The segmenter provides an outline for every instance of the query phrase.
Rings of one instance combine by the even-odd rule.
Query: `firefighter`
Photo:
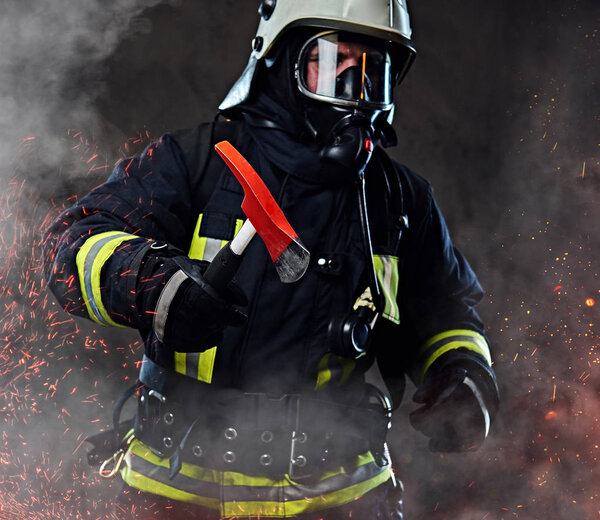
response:
[[[464,451],[482,444],[499,403],[484,326],[474,308],[483,292],[470,266],[452,243],[428,181],[390,159],[383,149],[394,145],[392,89],[403,79],[415,55],[405,0],[263,0],[259,9],[261,19],[247,68],[224,100],[215,121],[165,135],[139,155],[119,162],[108,179],[60,216],[45,235],[45,270],[48,284],[65,310],[104,325],[137,328],[146,345],[138,381],[117,403],[114,431],[92,437],[91,463],[103,462],[101,475],[120,474],[125,484],[115,511],[127,519],[135,511],[167,518],[401,518],[401,484],[395,480],[385,439],[391,413],[403,396],[405,374],[418,386],[413,399],[422,405],[411,416],[412,425],[428,437],[432,451]],[[201,277],[219,249],[236,235],[244,221],[242,188],[213,149],[221,139],[232,142],[258,172],[312,256],[306,274],[296,283],[282,284],[261,240],[251,241],[234,280],[218,291]],[[377,361],[392,400],[365,381],[365,372]],[[139,405],[133,422],[119,420],[121,404],[135,393]]]

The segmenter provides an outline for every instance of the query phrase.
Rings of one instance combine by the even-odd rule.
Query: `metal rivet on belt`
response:
[[[202,448],[198,445],[194,445],[192,449],[193,455],[196,457],[201,457],[203,453],[203,452]]]
[[[227,451],[223,456],[224,461],[229,464],[234,462],[236,459],[235,453],[231,451]]]
[[[293,464],[299,467],[303,467],[306,465],[307,461],[306,457],[302,455],[299,455],[294,459]]]
[[[268,466],[271,465],[272,461],[272,459],[271,455],[267,454],[262,454],[260,457],[260,464],[264,466]]]
[[[293,440],[294,440],[300,443],[305,443],[308,437],[306,433],[302,432],[296,433],[298,432],[294,432],[293,436]]]
[[[274,435],[272,431],[267,430],[262,432],[261,437],[262,442],[267,443],[269,443],[273,441]]]
[[[164,422],[169,425],[173,424],[174,420],[174,415],[171,413],[166,413],[163,418]]]
[[[226,439],[231,440],[235,439],[237,436],[238,435],[236,430],[234,428],[230,427],[225,430],[224,435]]]
[[[167,436],[163,438],[163,444],[166,446],[164,447],[170,448],[173,446],[173,442],[171,437]]]

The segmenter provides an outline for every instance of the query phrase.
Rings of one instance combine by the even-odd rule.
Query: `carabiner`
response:
[[[129,446],[134,439],[134,435],[132,435],[126,439],[124,445],[120,448],[109,458],[104,461],[100,467],[99,472],[99,476],[106,479],[109,479],[115,476],[119,471]],[[107,471],[107,467],[111,462],[114,463],[113,468]]]

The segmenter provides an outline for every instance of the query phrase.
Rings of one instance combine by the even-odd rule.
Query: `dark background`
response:
[[[396,456],[395,467],[406,486],[407,519],[591,519],[600,517],[599,478],[599,310],[600,130],[599,48],[600,6],[597,1],[520,0],[413,1],[409,4],[418,58],[403,85],[396,90],[396,124],[400,143],[391,154],[432,181],[457,246],[467,255],[487,291],[480,310],[487,323],[502,395],[501,410],[485,448],[465,455],[440,455],[427,452],[425,439],[409,428],[405,413],[412,408],[408,397],[396,417],[390,441]],[[245,65],[258,19],[255,0],[77,1],[7,0],[0,11],[0,373],[0,519],[108,518],[108,502],[119,484],[101,482],[84,463],[83,437],[108,425],[114,399],[134,379],[142,348],[133,331],[100,328],[65,315],[45,289],[40,270],[40,234],[57,213],[106,177],[115,162],[166,131],[208,120]]]

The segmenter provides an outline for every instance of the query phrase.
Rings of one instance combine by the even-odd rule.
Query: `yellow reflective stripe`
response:
[[[194,353],[178,352],[174,352],[174,368],[176,372],[207,383],[211,383],[217,349],[216,346],[203,352]]]
[[[186,375],[187,357],[187,353],[183,352],[179,352],[175,351],[174,354],[175,367],[175,371],[181,374]]]
[[[204,257],[206,256],[206,248],[208,241],[221,240],[220,247],[221,248],[228,243],[228,240],[224,240],[201,236],[199,235],[203,216],[200,212],[195,228],[194,233],[188,254],[188,257],[198,260],[212,260]],[[237,219],[235,220],[234,236],[237,235],[245,220]]]
[[[468,329],[452,329],[438,334],[426,341],[420,349],[420,353],[426,352],[430,347],[443,340],[450,338],[459,336],[463,337],[467,336],[478,348],[476,351],[480,352],[491,366],[492,360],[488,345],[483,335],[475,331]]]
[[[222,474],[218,471],[183,462],[180,473],[185,476],[208,483],[220,483],[222,479]],[[151,451],[144,443],[135,438],[129,447],[128,454],[131,453],[152,464],[169,469],[169,459],[160,457]],[[131,460],[126,459],[127,464]]]
[[[150,478],[134,471],[126,464],[121,470],[121,477],[126,484],[141,491],[163,496],[167,497],[171,499],[196,504],[218,511],[220,508],[220,500],[213,498],[203,497],[186,492]]]
[[[333,381],[332,380],[337,379],[337,385],[340,386],[347,382],[355,367],[356,363],[354,359],[346,358],[328,353],[321,358],[318,364],[317,371],[317,381],[315,386],[315,390],[322,388]]]
[[[175,353],[175,371],[182,374],[195,378],[200,381],[211,383],[216,355],[216,346],[206,351],[198,354],[193,354],[193,356],[197,356],[197,360],[189,354],[183,353]],[[195,228],[194,233],[188,254],[188,258],[199,260],[212,260],[217,250],[215,247],[215,242],[220,240],[219,249],[227,244],[229,240],[223,240],[200,236],[200,230],[204,214],[200,213]],[[245,221],[236,218],[234,232],[234,237],[238,233]],[[187,366],[193,362],[195,365],[193,371]]]
[[[234,232],[234,237],[237,235],[244,223],[244,220],[238,219],[236,219],[235,227]]]
[[[391,466],[380,468],[375,465],[373,455],[369,452],[360,455],[349,468],[349,472],[342,468],[324,475],[314,486],[296,483],[286,475],[276,480],[265,477],[254,477],[232,472],[222,472],[197,466],[184,462],[180,472],[172,481],[168,479],[169,459],[159,457],[139,440],[134,439],[125,458],[126,467],[121,470],[122,477],[126,483],[138,489],[174,499],[198,504],[212,509],[221,510],[221,515],[225,517],[237,516],[279,516],[287,518],[302,513],[316,511],[345,504],[363,495],[391,478]],[[243,499],[254,495],[273,496],[278,500],[267,499],[259,501]],[[339,478],[339,488],[327,488],[328,479]],[[139,473],[146,468],[133,460],[137,457],[144,463],[149,463],[147,474]],[[196,495],[195,489],[200,493],[205,492],[210,496]],[[358,475],[363,475],[364,480],[356,482]],[[265,488],[270,488],[275,492],[270,494]],[[305,496],[301,500],[296,497]],[[183,486],[186,491],[178,486]]]
[[[223,472],[183,462],[179,473],[187,477],[209,483],[220,483],[227,482],[227,485],[236,486],[267,487],[284,487],[290,485],[289,477],[275,480],[267,477],[252,476],[230,471]],[[169,458],[162,458],[157,455],[139,439],[134,439],[129,447],[128,453],[131,453],[152,464],[159,467],[169,468]],[[354,470],[368,464],[374,461],[373,455],[369,451],[358,456],[356,460],[356,465],[351,469]],[[320,478],[321,481],[331,477],[345,473],[344,467],[327,473]]]
[[[76,255],[76,262],[82,294],[89,316],[94,321],[102,325],[111,325],[121,327],[126,327],[113,321],[102,303],[100,282],[102,267],[118,247],[125,241],[135,239],[140,237],[118,231],[109,231],[94,235],[87,239]]]
[[[322,388],[324,386],[330,381],[332,376],[331,371],[328,366],[328,362],[331,355],[332,354],[328,353],[323,356],[319,362],[318,366],[318,370],[317,381],[315,388],[316,389]]]
[[[438,334],[425,342],[421,348],[419,353],[424,354],[431,349],[432,353],[425,360],[421,373],[421,378],[423,378],[426,372],[433,363],[441,356],[449,351],[461,348],[465,348],[483,356],[491,367],[492,361],[488,344],[483,336],[475,331],[464,329],[454,329]],[[439,344],[438,348],[435,347]]]
[[[322,495],[317,498],[279,502],[249,502],[233,501],[223,502],[221,513],[225,517],[236,516],[248,516],[279,517],[288,518],[300,514],[314,512],[329,508],[340,506],[354,500],[387,481],[391,476],[391,469],[388,465],[378,474],[362,482]]]
[[[342,376],[340,380],[339,385],[344,384],[348,379],[353,371],[355,367],[356,363],[354,359],[344,358],[338,356],[338,360],[339,360],[343,368]]]
[[[206,237],[200,237],[199,233],[203,216],[204,214],[200,213],[196,224],[190,247],[188,254],[188,258],[199,260],[203,259],[204,253],[204,249],[206,245]]]
[[[398,267],[398,258],[390,255],[373,255],[374,264],[377,276],[385,301],[385,306],[382,315],[389,320],[396,324],[400,324],[400,315],[397,300],[399,278]]]
[[[200,353],[199,356],[197,368],[197,379],[206,383],[211,383],[217,349],[216,346],[212,348]]]

